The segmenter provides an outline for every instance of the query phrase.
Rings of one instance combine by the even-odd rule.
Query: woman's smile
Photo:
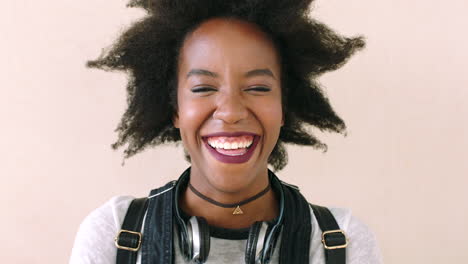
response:
[[[260,136],[256,134],[245,132],[234,132],[236,133],[220,132],[222,133],[217,133],[203,136],[202,138],[205,146],[214,158],[221,162],[228,163],[243,163],[249,161],[255,151],[256,148],[260,139]]]

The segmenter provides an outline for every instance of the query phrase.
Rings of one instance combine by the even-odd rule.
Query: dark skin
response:
[[[174,118],[174,125],[179,128],[184,146],[191,158],[192,167],[190,183],[204,195],[223,203],[235,203],[253,196],[268,186],[268,158],[278,139],[280,129],[283,124],[283,116],[281,98],[280,60],[272,41],[255,25],[243,21],[230,19],[212,19],[203,23],[185,39],[179,59],[178,72],[178,105],[177,114]],[[212,225],[227,228],[243,228],[251,226],[255,221],[264,221],[276,218],[278,214],[278,202],[275,193],[271,190],[259,199],[242,206],[243,215],[232,215],[233,209],[219,207],[202,199],[187,189],[180,199],[180,207],[190,215],[202,216]],[[245,132],[254,133],[260,136],[260,140],[251,158],[246,162],[235,164],[222,162],[214,158],[203,143],[202,137],[217,132]]]

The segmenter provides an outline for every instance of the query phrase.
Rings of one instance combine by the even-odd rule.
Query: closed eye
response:
[[[205,86],[201,87],[195,87],[190,90],[194,93],[200,93],[209,92],[216,91],[216,89],[212,87],[208,87]]]
[[[259,86],[255,86],[257,87],[250,87],[244,90],[245,91],[263,92],[267,92],[271,91],[271,89],[267,87]]]

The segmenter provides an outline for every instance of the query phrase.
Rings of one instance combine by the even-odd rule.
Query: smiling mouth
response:
[[[253,138],[252,136],[252,140],[248,141],[230,142],[224,142],[224,143],[217,141],[208,140],[208,145],[215,150],[220,153],[224,155],[233,156],[237,156],[244,155],[252,146],[253,142]]]
[[[248,161],[251,157],[259,141],[260,136],[255,134],[249,133],[220,133],[206,136],[202,137],[205,144],[211,154],[219,161],[226,163],[243,163]]]
[[[215,137],[207,137],[207,141],[210,146],[220,153],[225,155],[234,156],[244,155],[252,145],[254,140],[254,136],[250,135],[242,135],[244,136],[230,137],[219,136]]]

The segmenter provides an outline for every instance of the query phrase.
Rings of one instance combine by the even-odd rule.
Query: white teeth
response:
[[[209,139],[208,142],[209,145],[214,148],[220,148],[228,150],[233,149],[246,148],[251,146],[253,142],[253,141],[248,142],[242,141],[244,142],[231,142],[233,143],[225,142],[221,142]]]

